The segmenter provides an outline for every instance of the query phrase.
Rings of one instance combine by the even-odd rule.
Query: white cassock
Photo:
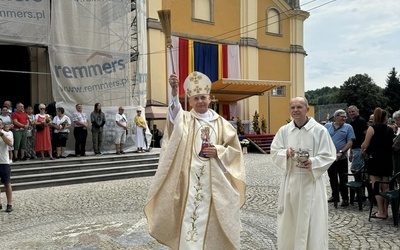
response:
[[[271,146],[271,153],[272,161],[279,167],[285,170],[285,173],[281,185],[278,201],[278,214],[277,218],[278,234],[278,249],[283,250],[319,250],[328,249],[328,208],[327,201],[326,186],[323,175],[336,158],[336,149],[326,128],[316,122],[313,118],[309,118],[309,121],[300,129],[296,127],[293,121],[286,125],[280,128],[275,136]],[[286,151],[290,147],[296,150],[306,150],[309,152],[311,161],[311,168],[307,169],[296,167],[297,163],[290,158],[287,160]]]

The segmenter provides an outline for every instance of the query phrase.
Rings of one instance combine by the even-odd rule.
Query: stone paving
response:
[[[43,250],[52,249],[77,250],[124,249],[151,249],[162,250],[167,248],[157,243],[147,232],[146,222],[142,209],[152,177],[139,178],[84,184],[28,190],[14,192],[14,211],[10,214],[4,213],[4,208],[0,212],[0,249],[39,249]],[[245,156],[248,188],[247,193],[247,205],[241,210],[242,222],[241,249],[276,249],[276,203],[282,171],[272,164],[268,155],[250,153]],[[331,203],[329,209],[330,222],[329,241],[330,249],[400,249],[399,229],[393,226],[391,216],[386,220],[374,220],[368,221],[368,206],[363,211],[359,211],[356,205],[345,208],[335,209]],[[1,197],[4,206],[5,196],[2,192]]]

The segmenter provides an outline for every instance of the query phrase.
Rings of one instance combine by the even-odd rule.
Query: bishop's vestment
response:
[[[240,208],[245,202],[245,175],[242,152],[236,131],[230,123],[211,110],[202,115],[198,114],[193,110],[189,112],[183,111],[179,105],[177,113],[172,116],[170,108],[166,127],[164,133],[158,169],[153,181],[144,210],[147,220],[150,234],[161,243],[175,249],[211,249],[240,249]],[[217,150],[218,159],[212,158],[204,158],[201,152],[208,145],[214,145]]]

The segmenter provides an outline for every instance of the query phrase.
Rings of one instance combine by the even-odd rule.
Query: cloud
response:
[[[307,5],[303,10],[316,8],[310,11],[310,17],[305,22],[305,49],[308,54],[305,60],[305,90],[311,90],[328,86],[339,86],[350,77],[356,74],[369,74],[378,85],[384,88],[387,75],[394,66],[400,68],[400,52],[398,42],[400,38],[400,20],[397,15],[400,11],[400,2],[396,0],[369,1],[361,0],[346,0],[346,4],[339,0],[325,5],[329,0],[313,2],[314,6]]]

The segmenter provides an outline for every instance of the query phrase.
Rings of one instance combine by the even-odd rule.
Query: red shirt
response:
[[[18,122],[24,125],[27,125],[29,121],[28,122],[28,117],[25,112],[21,112],[17,111],[11,114],[11,119],[14,125],[14,128],[23,128],[19,126],[15,124],[14,123],[15,118]]]

